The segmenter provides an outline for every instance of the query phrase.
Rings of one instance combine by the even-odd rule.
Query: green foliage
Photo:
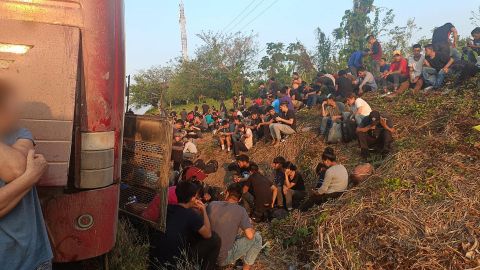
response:
[[[384,187],[392,191],[398,190],[400,189],[409,188],[411,187],[410,183],[406,181],[399,178],[386,178],[388,179],[384,179],[383,183]]]
[[[471,15],[470,20],[472,25],[475,26],[479,26],[480,24],[480,5],[477,10],[475,10],[471,11]]]
[[[168,83],[170,79],[171,79],[175,72],[173,68],[166,66],[167,67],[158,66],[154,66],[148,69],[140,71],[132,77],[135,82],[131,87],[130,92],[132,103],[139,107],[149,105],[156,107],[162,102],[167,91],[168,87]]]
[[[136,231],[127,220],[120,219],[117,228],[117,235],[115,247],[108,255],[109,265],[110,269],[127,270],[144,269],[148,269],[148,253],[149,247],[148,240],[138,235]]]
[[[318,70],[328,69],[331,68],[333,58],[334,54],[333,48],[333,44],[329,37],[327,37],[325,33],[318,27],[315,31],[316,37],[316,41],[314,59]]]
[[[308,227],[304,226],[304,227],[297,228],[290,237],[284,239],[283,244],[286,247],[303,243],[308,240],[308,238],[312,235],[313,231],[313,227]]]

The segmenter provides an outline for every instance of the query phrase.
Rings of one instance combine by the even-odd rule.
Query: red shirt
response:
[[[142,217],[148,220],[155,222],[157,222],[159,217],[159,212],[160,198],[157,194],[152,201],[151,201],[146,209],[142,214]],[[173,186],[168,188],[168,203],[169,205],[173,205],[178,204],[178,202],[176,194],[176,186]]]
[[[394,72],[395,71],[400,70],[400,74],[405,76],[409,76],[408,63],[406,59],[402,57],[402,59],[398,62],[395,61],[391,63],[390,68],[390,72]]]

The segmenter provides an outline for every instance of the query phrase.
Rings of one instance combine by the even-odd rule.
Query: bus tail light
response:
[[[81,145],[80,176],[75,185],[76,188],[85,189],[89,189],[105,187],[113,183],[114,165],[114,153],[115,135],[113,130],[108,132],[85,132],[81,134]]]

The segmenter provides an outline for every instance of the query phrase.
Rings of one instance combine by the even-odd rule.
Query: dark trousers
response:
[[[334,192],[336,193],[322,194],[321,195],[315,194],[311,194],[306,201],[304,201],[300,207],[299,206],[300,211],[306,211],[315,205],[320,205],[330,200],[335,199],[339,197],[344,193],[342,192]]]
[[[249,151],[248,150],[248,149],[244,143],[240,141],[234,141],[233,144],[233,152],[235,156],[239,155],[240,151],[245,152]]]
[[[262,125],[260,129],[261,129],[261,133],[262,133],[265,140],[267,141],[271,141],[272,139],[269,127],[269,125]]]
[[[399,85],[399,84],[403,83],[409,79],[407,76],[396,73],[395,74],[391,74],[387,76],[386,80],[394,84],[395,87],[398,87]]]
[[[368,151],[371,147],[375,147],[378,151],[382,152],[389,152],[391,149],[391,143],[393,142],[393,138],[391,132],[386,130],[382,130],[377,138],[372,136],[367,132],[357,132],[357,135],[360,146],[362,152],[368,152]]]
[[[254,195],[249,192],[247,192],[242,195],[242,205],[252,217],[257,218],[263,220],[267,218],[268,217],[269,201],[262,200],[262,198],[255,197]]]
[[[207,239],[200,239],[192,245],[192,252],[193,252],[192,256],[196,256],[201,264],[201,270],[212,270],[216,269],[216,265],[218,256],[220,251],[221,244],[221,240],[219,236],[213,231],[211,238]]]

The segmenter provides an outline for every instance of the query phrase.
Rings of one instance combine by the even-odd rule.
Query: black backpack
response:
[[[203,171],[207,174],[209,174],[217,172],[219,165],[218,166],[218,161],[214,160],[211,160],[206,163],[204,168]]]
[[[357,139],[356,132],[356,126],[357,128],[356,122],[351,120],[352,119],[347,119],[341,122],[342,140],[344,143],[348,143],[356,139]]]

